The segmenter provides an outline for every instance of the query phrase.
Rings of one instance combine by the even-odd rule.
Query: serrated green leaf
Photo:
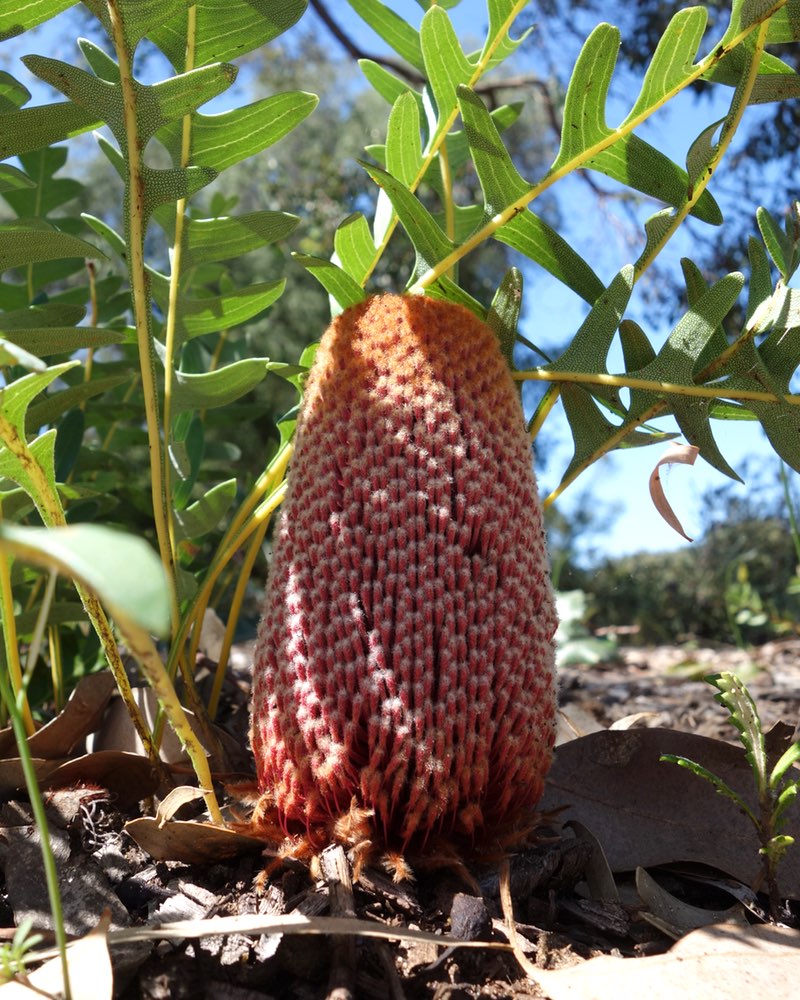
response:
[[[57,378],[78,364],[76,360],[49,367],[45,372],[28,374],[3,387],[0,391],[0,411],[20,435],[24,437],[26,412],[32,400]]]
[[[630,133],[620,138],[611,146],[585,162],[585,166],[598,171],[628,186],[676,207],[680,207],[686,202],[689,189],[689,175],[657,149]],[[692,208],[690,214],[713,225],[719,225],[723,220],[722,212],[707,189]]]
[[[214,333],[240,325],[254,318],[275,302],[285,289],[285,279],[256,284],[218,296],[206,298],[180,299],[177,316],[176,339],[178,343],[210,333]],[[168,287],[153,292],[160,304],[165,309]]]
[[[756,238],[751,236],[748,241],[748,254],[751,271],[748,286],[748,304],[746,317],[748,325],[753,318],[757,308],[770,299],[773,291],[770,264],[763,246]]]
[[[45,397],[41,402],[31,405],[26,415],[25,428],[28,434],[35,432],[38,428],[55,423],[63,414],[87,400],[102,394],[120,385],[130,382],[130,375],[110,375],[102,378],[93,378]]]
[[[359,161],[375,181],[387,194],[417,253],[428,269],[446,257],[456,246],[450,241],[424,206],[403,184],[382,168]]]
[[[5,71],[0,71],[0,115],[19,109],[30,100],[31,96],[30,92],[21,82]]]
[[[788,0],[788,2],[770,18],[766,44],[787,43],[800,40],[800,0]]]
[[[758,825],[755,815],[742,798],[719,777],[701,765],[685,757],[671,754],[663,754],[658,758],[662,761],[671,762],[688,770],[707,781],[714,787],[715,791],[734,802],[738,808],[750,818],[752,822]]]
[[[184,250],[186,266],[230,259],[285,238],[295,229],[300,220],[295,216],[280,212],[260,211],[234,217],[211,219],[186,219]]]
[[[759,206],[756,213],[757,223],[763,239],[769,253],[784,280],[788,280],[789,274],[789,263],[792,257],[792,246],[784,230],[767,209]]]
[[[724,47],[748,27],[762,21],[772,13],[783,5],[780,1],[772,0],[733,0],[729,22],[719,45]]]
[[[100,126],[103,122],[96,109],[81,107],[70,101],[19,109],[0,115],[0,159],[42,148]]]
[[[0,10],[0,41],[12,38],[37,25],[46,21],[72,6],[76,5],[77,0],[25,0],[24,3],[10,3],[5,10]]]
[[[217,407],[230,404],[257,386],[267,375],[271,364],[267,358],[246,358],[210,372],[195,374],[176,372],[173,390],[173,412],[177,415],[184,411]]]
[[[478,60],[483,63],[491,50],[491,55],[486,65],[487,70],[494,68],[516,51],[533,30],[533,26],[529,27],[516,39],[511,39],[510,30],[516,17],[527,5],[528,0],[488,0],[487,9],[489,20],[486,39]]]
[[[0,273],[11,268],[36,262],[55,260],[66,258],[88,258],[95,259],[104,258],[104,254],[91,244],[81,239],[47,226],[43,229],[13,229],[6,227],[0,227]]]
[[[346,218],[337,228],[334,234],[334,243],[335,255],[332,262],[338,264],[358,285],[362,286],[374,263],[376,248],[370,232],[368,223],[361,213],[354,213]]]
[[[0,194],[7,192],[33,188],[35,185],[26,174],[17,168],[6,164],[0,164]]]
[[[405,20],[378,0],[346,0],[358,15],[365,22],[401,57],[422,73],[425,69],[422,53],[419,32]]]
[[[138,42],[159,26],[180,12],[184,17],[190,0],[117,0],[116,5],[118,15],[121,21],[124,38],[131,52],[136,48]],[[109,18],[108,8],[105,0],[85,0],[86,5],[103,24],[107,32],[111,34],[113,30]]]
[[[604,292],[604,285],[591,268],[559,234],[531,211],[523,211],[493,233],[495,239],[516,249],[540,265],[591,304]]]
[[[486,318],[486,322],[493,330],[498,338],[501,350],[509,369],[514,369],[513,354],[522,302],[523,279],[522,274],[517,268],[511,268],[507,272],[496,292]]]
[[[362,301],[366,298],[366,293],[359,283],[347,272],[332,261],[308,255],[293,254],[294,259],[314,276],[343,310]]]
[[[528,194],[532,187],[518,172],[504,146],[494,122],[479,97],[467,87],[458,87],[458,101],[464,125],[464,129],[484,196],[487,215],[492,216],[500,213],[509,205]]]
[[[606,124],[605,111],[608,92],[616,62],[620,44],[620,34],[618,29],[604,23],[597,26],[586,41],[578,58],[569,83],[564,107],[561,140],[558,154],[551,168],[551,172],[558,170],[613,133]]]
[[[191,163],[211,168],[218,172],[271,146],[291,131],[311,113],[319,102],[316,95],[300,91],[291,91],[263,99],[248,105],[215,115],[207,115],[197,112],[192,116],[191,143]],[[157,135],[171,153],[175,165],[180,165],[182,124],[177,121],[162,128]]]
[[[115,617],[131,622],[157,635],[167,635],[170,623],[170,602],[167,581],[159,559],[144,540],[98,525],[84,524],[53,528],[21,527],[5,523],[0,526],[0,545],[17,558],[58,571],[82,583],[97,595]]]
[[[748,104],[760,104],[791,99],[800,95],[800,78],[793,69],[780,59],[768,53],[762,53],[756,78],[748,99]],[[713,65],[703,76],[705,81],[736,87],[747,73],[753,53],[751,47],[746,42],[729,52],[720,62]]]
[[[49,302],[44,304],[17,310],[7,311],[0,314],[0,330],[8,333],[12,331],[31,329],[42,327],[75,326],[82,320],[85,314],[84,306]]]
[[[456,172],[467,163],[470,157],[470,150],[466,130],[457,130],[448,134],[446,138],[447,153],[451,171]],[[518,102],[510,105],[502,105],[491,112],[490,117],[496,132],[501,133],[517,121],[524,107],[524,103]]]
[[[388,120],[385,153],[386,169],[409,188],[416,179],[422,162],[422,150],[420,130],[420,117],[417,103],[412,93],[405,93],[399,97],[393,107]]]
[[[628,304],[634,283],[634,268],[626,265],[599,296],[568,347],[556,361],[545,368],[549,371],[568,372],[593,372],[605,370],[606,360],[610,347]]]
[[[776,788],[791,766],[800,760],[800,743],[795,742],[784,752],[774,766],[769,777],[769,784],[771,788]]]
[[[639,94],[629,114],[624,121],[624,125],[662,103],[670,94],[676,91],[690,74],[707,24],[708,14],[704,7],[697,6],[685,9],[674,15],[661,38],[649,65]]]
[[[426,296],[461,305],[469,310],[483,322],[486,321],[487,310],[480,302],[445,275],[441,275],[426,288]]]
[[[422,18],[419,37],[426,75],[436,103],[438,121],[442,127],[456,103],[456,92],[459,85],[467,84],[473,76],[474,68],[463,52],[449,17],[443,9],[436,4]]]
[[[759,790],[765,789],[767,784],[767,759],[763,732],[755,703],[746,687],[736,675],[730,672],[725,671],[718,674],[708,676],[704,679],[717,688],[719,693],[713,697],[730,712],[730,720],[738,731]]]
[[[197,66],[233,59],[259,48],[280,35],[298,21],[307,7],[307,0],[196,0],[196,42],[194,60]],[[163,52],[178,72],[184,70],[186,51],[186,16],[181,14],[152,26],[148,36]]]
[[[125,339],[124,331],[94,327],[53,327],[20,329],[4,331],[5,317],[0,312],[0,327],[6,340],[13,342],[32,354],[41,357],[57,354],[70,354],[80,349],[122,343]]]
[[[198,539],[215,529],[230,508],[236,496],[238,482],[234,479],[230,479],[216,485],[186,509],[176,512],[175,516],[178,538]]]
[[[78,38],[78,45],[88,65],[99,78],[113,84],[120,82],[120,72],[118,63],[102,49],[86,38]]]
[[[28,188],[4,194],[4,198],[19,217],[47,217],[52,211],[77,197],[85,190],[83,185],[71,178],[58,178],[54,175],[63,167],[67,157],[67,150],[63,147],[46,147],[46,148],[20,155],[20,162],[31,182]]]
[[[398,98],[405,93],[412,93],[415,97],[421,112],[421,95],[412,89],[409,84],[395,76],[382,66],[369,59],[359,59],[358,63],[367,80],[381,97],[385,99],[390,105],[394,105]]]
[[[207,101],[224,92],[236,78],[236,67],[229,64],[219,63],[196,69],[149,86],[136,84],[137,103],[136,110],[140,142],[144,144],[167,124],[188,114]],[[63,93],[76,104],[91,109],[107,123],[122,148],[128,140],[121,85],[109,83],[86,71],[58,60],[36,55],[23,57],[23,62],[31,72]]]

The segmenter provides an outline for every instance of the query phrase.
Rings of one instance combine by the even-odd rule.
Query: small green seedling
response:
[[[781,909],[776,876],[777,867],[794,838],[779,832],[786,822],[788,809],[797,797],[800,786],[800,780],[792,780],[786,776],[793,764],[800,759],[800,742],[794,742],[771,768],[767,756],[762,726],[754,700],[740,678],[730,672],[723,672],[703,678],[718,689],[715,699],[729,711],[731,722],[737,729],[755,780],[758,796],[758,809],[757,813],[722,779],[699,764],[683,756],[668,754],[662,755],[660,759],[676,763],[710,782],[717,792],[732,800],[752,821],[757,831],[764,863],[764,876],[768,890],[770,914],[776,920]]]
[[[5,984],[26,971],[26,962],[30,960],[29,952],[43,940],[42,935],[37,933],[31,934],[32,921],[26,918],[19,925],[11,941],[0,945],[0,984]]]

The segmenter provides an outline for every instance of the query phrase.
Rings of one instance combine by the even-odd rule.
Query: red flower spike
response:
[[[551,760],[555,729],[553,638],[556,626],[540,506],[518,396],[492,330],[461,306],[422,297],[383,296],[368,299],[339,316],[324,335],[307,386],[255,655],[252,740],[261,791],[273,802],[286,828],[335,836],[336,824],[353,809],[373,812],[371,835],[387,847],[401,849],[440,836],[480,847],[529,824]]]

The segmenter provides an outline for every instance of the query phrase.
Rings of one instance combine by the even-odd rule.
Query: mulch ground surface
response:
[[[401,998],[435,1000],[470,998],[536,998],[546,995],[526,975],[510,952],[485,948],[447,950],[432,943],[314,936],[235,934],[114,946],[115,995],[126,1000],[254,1000],[258,998]],[[266,882],[259,879],[266,859],[257,851],[217,862],[192,865],[168,860],[155,861],[124,832],[125,822],[137,815],[136,808],[119,809],[118,798],[97,787],[50,795],[51,838],[60,870],[67,928],[72,935],[85,934],[108,908],[114,927],[132,927],[239,914],[323,916],[342,912],[342,902],[324,868],[297,861],[284,861]],[[795,726],[800,706],[800,641],[775,642],[750,652],[719,648],[622,648],[615,661],[595,666],[572,666],[561,669],[562,740],[570,740],[604,728],[665,728],[735,742],[736,735],[702,675],[724,669],[746,675],[767,729],[779,720]],[[521,947],[539,969],[561,969],[600,954],[635,957],[667,952],[674,939],[642,916],[643,907],[620,876],[620,902],[598,900],[585,890],[594,851],[589,841],[561,831],[556,820],[542,828],[539,843],[510,857],[510,886]],[[371,867],[362,872],[349,898],[354,916],[388,928],[417,929],[473,941],[509,942],[501,908],[498,868],[473,866],[466,877],[452,870],[417,872],[414,881],[395,884],[386,872]],[[12,928],[28,916],[45,928],[50,918],[36,834],[27,804],[11,801],[0,812],[4,838],[3,890],[0,899],[0,924]],[[226,726],[235,743],[245,741],[248,683],[244,664],[228,688]],[[725,908],[732,902],[713,886],[698,887],[674,874],[663,876],[670,891],[698,907]],[[760,908],[757,902],[747,912],[753,922]],[[784,914],[792,924],[796,902]]]

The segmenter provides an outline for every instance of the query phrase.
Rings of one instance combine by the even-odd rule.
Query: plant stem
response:
[[[131,54],[125,37],[119,0],[107,0],[111,33],[119,64],[126,137],[124,152],[127,171],[125,209],[125,224],[134,321],[136,332],[147,428],[153,508],[159,551],[170,585],[173,632],[177,630],[179,619],[175,582],[176,572],[170,540],[170,506],[163,477],[164,457],[160,430],[156,359],[152,343],[149,283],[145,268],[144,251],[145,222],[147,213],[144,170],[137,112],[135,81],[132,73]]]
[[[44,806],[27,740],[27,735],[22,710],[27,701],[22,689],[15,699],[9,687],[7,677],[0,670],[0,694],[10,717],[34,820],[39,835],[44,870],[57,947],[60,955],[65,999],[71,1000],[71,993],[67,955],[67,943],[57,870],[49,839],[49,830]],[[4,561],[5,557],[0,550],[0,561]]]

